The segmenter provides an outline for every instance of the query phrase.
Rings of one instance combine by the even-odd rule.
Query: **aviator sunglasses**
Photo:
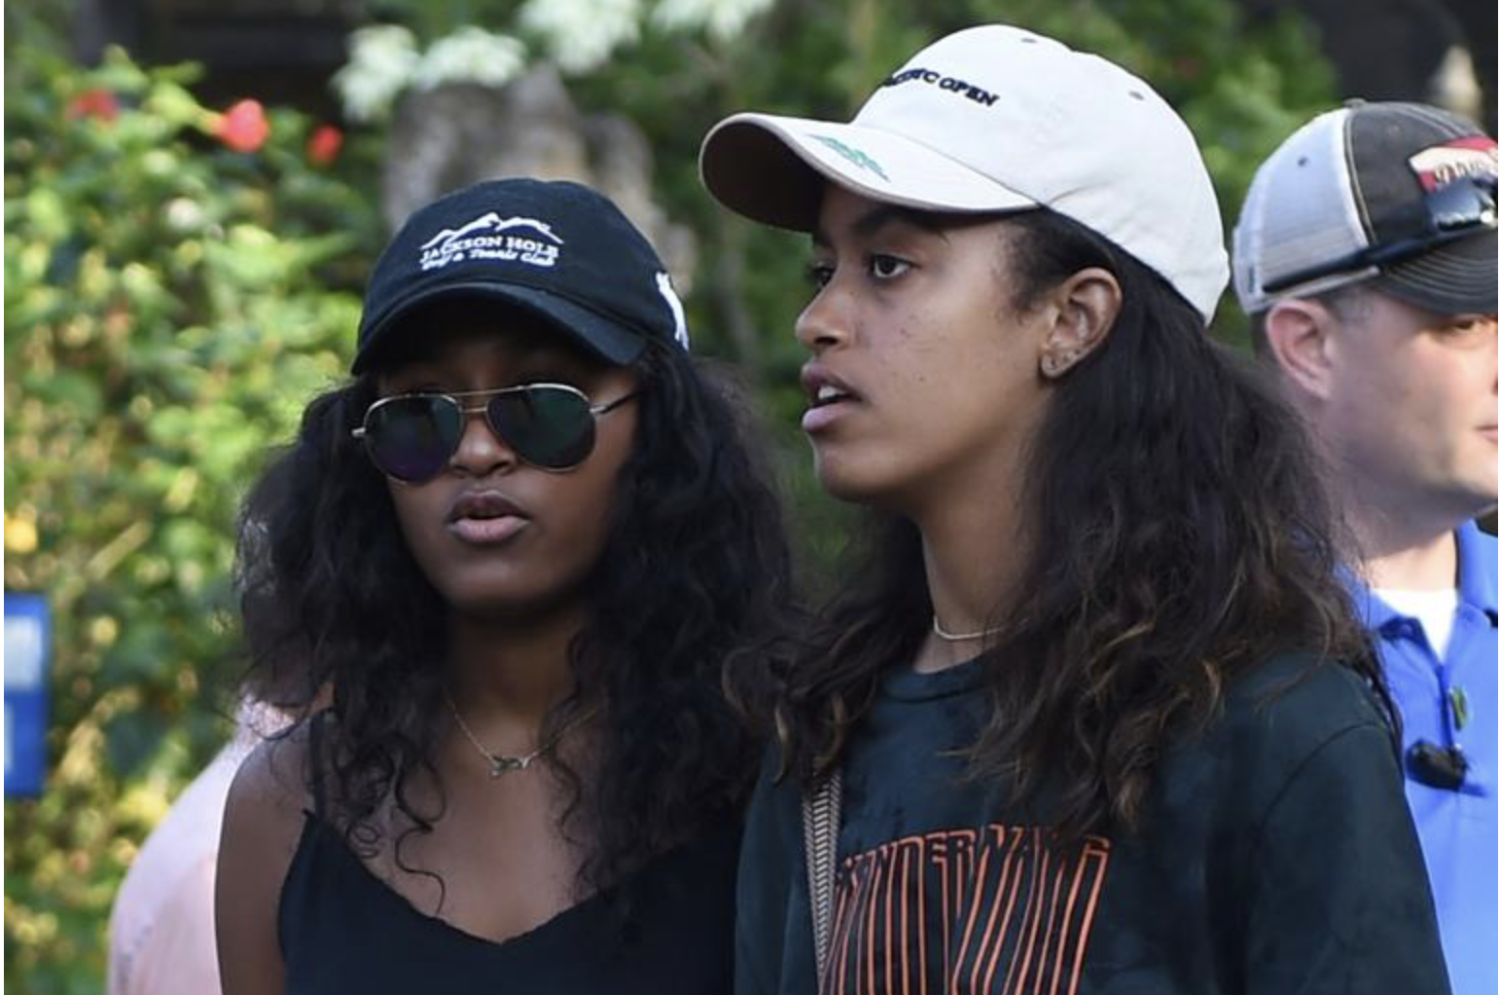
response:
[[[1495,230],[1497,224],[1496,175],[1478,174],[1460,177],[1428,193],[1424,201],[1427,216],[1424,230],[1419,234],[1383,245],[1371,246],[1320,265],[1293,272],[1265,284],[1263,292],[1272,293],[1320,278],[1364,269],[1371,266],[1387,266],[1413,258],[1444,244],[1480,231]]]
[[[362,425],[351,432],[362,441],[373,464],[387,476],[406,483],[421,483],[436,477],[458,450],[469,414],[483,413],[490,429],[527,465],[557,473],[575,468],[591,455],[595,442],[595,419],[638,395],[636,390],[608,403],[595,405],[585,393],[567,384],[537,383],[490,390],[459,392],[414,392],[387,397],[373,403],[366,411]]]

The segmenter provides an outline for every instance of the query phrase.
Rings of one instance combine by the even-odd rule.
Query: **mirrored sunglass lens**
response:
[[[498,395],[489,402],[489,417],[495,429],[512,447],[522,459],[537,466],[554,469],[565,469],[581,463],[592,451],[594,439],[594,423],[586,398],[570,391],[547,387],[532,387],[522,390]]]
[[[462,423],[461,412],[451,400],[438,396],[397,398],[373,410],[368,420],[367,433],[372,457],[379,468],[388,475],[404,481],[415,482],[428,479],[439,473],[455,450]]]

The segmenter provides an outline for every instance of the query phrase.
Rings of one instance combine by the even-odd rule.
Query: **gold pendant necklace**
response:
[[[485,748],[465,722],[450,694],[444,688],[444,696],[450,711],[459,729],[490,766],[490,776],[493,780],[513,771],[527,771],[537,759],[554,748],[566,733],[593,715],[593,710],[573,720],[560,729],[548,740],[529,753],[517,756],[495,753]]]

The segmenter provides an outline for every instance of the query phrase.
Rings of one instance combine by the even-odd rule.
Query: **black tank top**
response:
[[[374,874],[349,847],[340,832],[314,812],[309,812],[282,890],[277,921],[288,995],[506,995],[513,992],[553,995],[666,995],[720,995],[731,990],[735,876],[740,826],[727,823],[653,860],[624,884],[629,913],[623,913],[618,899],[595,894],[525,934],[498,943],[477,937],[418,910]]]

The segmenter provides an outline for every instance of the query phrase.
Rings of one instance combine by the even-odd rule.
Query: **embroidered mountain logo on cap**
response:
[[[442,230],[420,246],[420,268],[424,271],[442,268],[471,258],[506,262],[517,261],[538,267],[551,267],[556,263],[563,240],[555,234],[547,223],[526,217],[501,218],[496,212],[489,212],[458,228]]]
[[[821,135],[813,135],[814,139],[820,142],[859,168],[876,174],[883,180],[889,183],[889,178],[878,162],[862,150],[856,149],[833,137]]]

